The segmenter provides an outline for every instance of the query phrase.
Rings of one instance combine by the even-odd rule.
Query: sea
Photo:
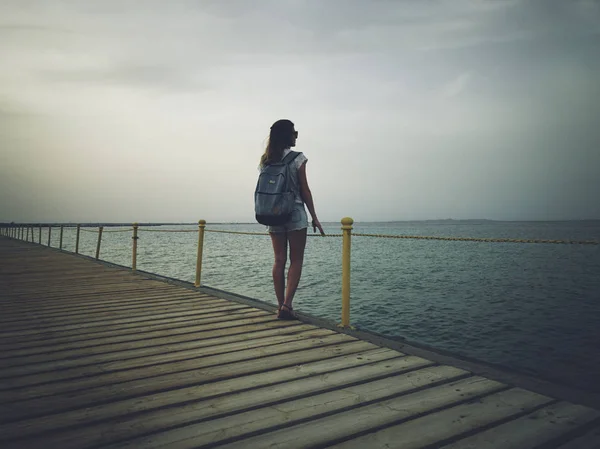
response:
[[[429,346],[587,391],[600,392],[600,245],[401,239],[353,236],[351,262],[351,325],[392,338]],[[273,253],[269,236],[206,232],[203,249],[202,284],[276,304],[271,275]],[[477,220],[442,220],[374,223],[358,222],[354,224],[354,233],[420,236],[600,241],[600,221],[516,222]],[[302,278],[294,300],[294,309],[339,323],[341,314],[341,238],[314,236],[311,228],[307,242]],[[194,282],[198,225],[140,226],[137,269]],[[131,267],[132,232],[103,232],[100,259]],[[80,253],[95,257],[98,233],[91,226],[81,233]],[[265,233],[265,227],[258,224],[209,224],[205,229]],[[74,251],[75,229],[65,228],[62,249]],[[341,233],[340,223],[324,223],[328,235]],[[51,236],[51,246],[58,246],[58,233],[55,227]],[[105,227],[105,231],[117,231],[129,228]],[[43,231],[42,243],[47,244],[47,230]]]

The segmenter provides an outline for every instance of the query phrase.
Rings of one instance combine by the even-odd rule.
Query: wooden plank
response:
[[[448,407],[482,395],[491,394],[505,388],[501,383],[478,377],[470,377],[464,379],[436,386],[398,397],[355,408],[318,419],[266,433],[253,437],[242,439],[223,445],[223,447],[282,447],[291,448],[323,446],[340,439],[396,422],[416,417],[423,414],[430,413],[442,407]],[[376,447],[368,444],[360,448],[369,448]]]
[[[278,335],[285,335],[315,329],[314,326],[297,322],[290,322],[274,321],[272,326],[266,326],[262,323],[251,328],[246,326],[241,330],[212,338],[203,338],[199,339],[196,333],[175,337],[171,336],[158,340],[147,340],[121,345],[111,345],[103,350],[95,346],[96,351],[90,351],[86,349],[78,351],[69,351],[65,355],[45,358],[40,361],[27,358],[23,361],[23,365],[13,365],[3,368],[0,372],[0,378],[23,376],[51,371],[117,361],[122,361],[150,356],[158,356],[184,350],[198,349],[228,343],[249,341],[254,339]]]
[[[47,292],[70,294],[68,293],[74,293],[83,294],[87,290],[93,292],[105,293],[111,291],[116,291],[140,286],[149,287],[153,285],[140,277],[133,275],[121,276],[108,273],[101,275],[75,276],[66,276],[61,270],[55,273],[49,273],[39,280],[39,286],[33,286],[31,280],[25,281],[21,284],[12,284],[3,283],[3,287],[6,294],[6,298],[18,299],[25,294],[30,295],[33,299],[38,298],[43,299]],[[59,277],[63,281],[63,285],[53,284],[49,281],[51,276]]]
[[[10,377],[4,377],[3,382],[4,386],[0,392],[5,388],[18,388],[31,385],[42,384],[50,380],[54,382],[68,380],[77,382],[82,378],[93,376],[103,376],[120,372],[128,372],[132,370],[140,370],[144,368],[155,369],[162,364],[170,364],[169,366],[174,368],[174,363],[181,363],[201,357],[224,355],[231,353],[242,354],[247,350],[284,343],[291,344],[295,342],[335,334],[332,330],[313,328],[295,333],[257,337],[239,342],[234,342],[209,346],[186,349],[128,359],[90,363],[80,367],[60,368],[60,362],[54,363],[54,368],[41,373]]]
[[[20,401],[10,403],[0,400],[0,422],[13,422],[23,419],[58,413],[62,411],[85,408],[109,403],[118,400],[126,400],[145,396],[186,387],[198,386],[204,383],[234,378],[250,374],[265,373],[280,368],[292,366],[296,367],[301,364],[369,350],[376,348],[373,344],[359,341],[341,343],[286,352],[222,365],[215,365],[200,369],[193,369],[181,372],[171,372],[144,379],[139,379],[114,385],[103,386],[86,390],[80,390],[75,394],[58,394],[42,397],[34,393]]]
[[[4,333],[3,337],[19,338],[22,336],[28,336],[43,333],[54,330],[56,331],[71,330],[97,330],[104,329],[108,326],[113,325],[139,323],[150,324],[159,320],[166,320],[172,318],[185,317],[189,317],[192,311],[186,311],[184,312],[176,312],[156,314],[152,314],[140,317],[124,318],[116,318],[99,322],[87,323],[78,323],[61,326],[48,326],[37,329],[32,329],[21,331],[12,331]],[[225,314],[222,321],[229,319],[236,319],[238,314]],[[255,313],[272,315],[272,313],[257,309]]]
[[[64,448],[77,447],[83,439],[88,440],[90,445],[111,443],[167,428],[183,425],[254,408],[259,405],[276,403],[284,400],[353,385],[373,378],[389,376],[430,364],[427,360],[414,357],[398,357],[390,350],[376,350],[356,356],[330,359],[329,363],[319,362],[262,374],[244,377],[176,391],[169,395],[157,395],[143,399],[145,413],[140,414],[139,402],[135,404],[135,414],[124,404],[114,404],[98,408],[94,425],[89,422],[90,416],[85,420],[71,412],[70,421],[68,416],[51,417],[14,424],[17,428],[0,427],[0,436],[19,436],[27,428],[29,434],[52,430],[52,445]],[[109,406],[112,419],[119,415],[118,423],[97,420],[101,416],[107,416]],[[77,423],[79,431],[68,428],[59,434],[60,426]],[[43,441],[43,434],[27,442],[34,447],[36,441]],[[171,405],[176,398],[180,402],[175,406]],[[127,409],[130,413],[119,417]],[[26,443],[20,439],[19,444]]]
[[[78,333],[47,333],[36,335],[36,339],[20,344],[16,342],[0,347],[1,354],[13,347],[17,349],[29,349],[19,355],[27,355],[42,354],[54,350],[62,350],[72,348],[80,348],[101,345],[109,342],[116,343],[128,342],[172,335],[188,334],[192,332],[199,332],[222,329],[234,332],[231,328],[273,321],[273,314],[253,312],[240,313],[240,319],[225,321],[205,317],[200,320],[203,315],[192,315],[175,319],[160,321],[136,323],[132,325],[108,326],[99,331]],[[201,325],[202,329],[196,327]]]
[[[26,381],[15,382],[12,378],[3,381],[3,388],[0,392],[0,402],[9,402],[70,392],[81,391],[88,389],[141,380],[188,371],[195,371],[206,367],[232,363],[247,360],[265,358],[265,363],[268,363],[267,356],[278,355],[330,345],[339,344],[356,340],[342,333],[320,337],[310,338],[285,344],[274,345],[241,351],[207,356],[203,357],[201,353],[194,358],[121,371],[105,373],[99,373],[93,376],[54,382],[51,376],[47,377],[46,383],[32,384]],[[14,388],[16,382],[21,388]],[[264,369],[270,368],[265,364]]]
[[[134,306],[123,306],[123,308],[109,308],[101,310],[93,310],[71,314],[65,313],[61,313],[54,316],[48,316],[42,315],[36,316],[33,314],[29,319],[11,320],[0,321],[0,324],[3,328],[13,330],[30,329],[33,324],[44,326],[50,325],[54,326],[61,325],[66,325],[79,322],[94,323],[104,321],[108,318],[118,317],[120,315],[131,317],[138,316],[146,316],[152,313],[159,313],[184,310],[193,310],[218,309],[219,307],[232,306],[232,301],[183,301],[160,304],[149,304]],[[249,308],[245,304],[244,307]]]
[[[100,291],[105,290],[115,290],[119,287],[140,288],[147,288],[158,287],[167,288],[176,286],[171,284],[167,284],[157,280],[151,280],[137,274],[122,272],[98,272],[94,267],[86,273],[75,273],[71,275],[62,269],[52,273],[40,273],[37,280],[22,276],[11,275],[12,279],[6,275],[2,275],[0,285],[6,288],[5,292],[16,297],[25,293],[38,295],[64,293],[78,292],[89,288]]]
[[[456,438],[469,432],[473,432],[497,422],[521,415],[553,402],[551,398],[518,388],[512,388],[471,402],[433,413],[347,441],[332,447],[341,448],[356,448],[360,447],[379,448],[397,448],[408,449],[419,448],[429,445],[441,446],[449,439]],[[352,437],[352,433],[341,437]]]
[[[106,288],[113,288],[118,285],[128,284],[140,286],[159,286],[161,283],[163,287],[175,287],[157,280],[149,279],[134,273],[118,270],[112,270],[104,271],[96,267],[90,267],[84,271],[70,271],[65,268],[59,268],[53,271],[41,272],[35,271],[35,275],[18,275],[14,274],[10,275],[2,274],[2,285],[7,287],[9,292],[17,294],[22,291],[43,294],[46,286],[52,290],[63,291],[67,293],[72,290],[82,290],[87,286],[92,286],[99,289]],[[65,280],[69,283],[61,283],[61,280]],[[33,270],[40,270],[39,265]],[[106,279],[106,283],[98,282]],[[54,260],[47,263],[56,263]]]
[[[52,352],[51,348],[42,349],[42,351],[34,349],[43,346],[45,339],[55,336],[61,336],[74,337],[73,341],[93,340],[101,333],[114,329],[115,336],[135,334],[144,329],[152,329],[153,327],[169,323],[172,328],[176,327],[175,323],[189,322],[196,325],[200,324],[221,323],[225,326],[228,321],[235,321],[262,316],[273,318],[274,314],[259,309],[245,308],[234,309],[228,310],[223,310],[211,313],[192,312],[171,318],[164,314],[126,323],[99,325],[77,329],[70,329],[70,331],[79,330],[76,334],[63,332],[59,329],[45,332],[38,334],[27,334],[27,341],[38,341],[32,348],[34,353],[45,352]],[[16,341],[22,340],[17,336],[12,336],[1,340],[1,347],[6,345],[9,349],[4,353],[8,354],[12,345],[16,345]],[[87,345],[92,347],[98,342]],[[131,338],[125,338],[126,342]]]
[[[155,292],[164,294],[177,293],[180,289],[172,285],[167,284],[159,285],[149,285],[145,283],[135,283],[133,282],[124,289],[111,288],[101,292],[86,292],[84,288],[77,292],[72,288],[65,286],[62,288],[46,286],[43,291],[35,292],[25,291],[24,289],[20,289],[11,294],[5,295],[0,299],[0,309],[15,303],[21,303],[23,307],[30,308],[41,307],[44,303],[51,304],[60,303],[64,298],[63,302],[74,304],[70,297],[87,298],[91,301],[117,294],[131,295],[137,292]],[[196,294],[203,294],[197,291]],[[23,300],[27,300],[24,304]]]
[[[22,315],[29,316],[29,312],[50,316],[50,314],[60,314],[66,312],[72,312],[96,310],[111,309],[123,309],[119,306],[132,307],[142,306],[146,304],[154,304],[185,301],[195,301],[202,302],[210,300],[219,300],[216,297],[192,292],[157,291],[153,289],[141,289],[128,292],[114,293],[103,296],[96,296],[98,301],[85,304],[81,302],[76,298],[63,303],[54,300],[47,305],[43,306],[34,306],[28,307],[23,303],[11,305],[12,309],[6,306],[0,307],[0,311],[3,317],[17,318]],[[14,313],[10,311],[14,309]]]
[[[149,290],[142,290],[119,294],[113,294],[96,297],[98,301],[86,304],[77,298],[62,302],[52,300],[47,306],[39,306],[25,307],[21,304],[14,304],[10,309],[7,307],[0,307],[0,313],[6,313],[6,317],[13,317],[17,320],[20,315],[26,315],[30,312],[41,314],[55,314],[84,311],[119,308],[120,306],[133,307],[149,304],[185,301],[196,301],[200,302],[219,299],[205,295],[201,295],[185,294],[179,295],[174,292],[164,292]]]
[[[22,319],[0,323],[3,328],[7,329],[6,333],[13,331],[27,331],[34,325],[49,327],[55,327],[61,325],[68,325],[80,322],[90,323],[94,323],[121,316],[131,317],[136,316],[142,316],[152,313],[160,313],[185,310],[202,310],[240,304],[231,301],[217,300],[195,301],[197,300],[187,301],[184,300],[176,302],[163,304],[155,304],[149,303],[144,305],[126,306],[122,309],[115,308],[99,309],[87,311],[78,311],[72,314],[62,313],[52,316],[46,316],[41,314],[38,316],[33,315],[28,319]]]
[[[135,313],[145,310],[154,310],[155,307],[193,307],[201,309],[205,308],[223,306],[229,306],[237,303],[230,301],[223,301],[193,298],[173,298],[175,301],[158,298],[148,298],[148,301],[141,300],[132,305],[125,302],[121,305],[112,305],[91,307],[88,309],[82,309],[54,311],[47,313],[43,310],[36,313],[5,316],[3,321],[15,324],[19,321],[25,323],[30,323],[40,319],[44,319],[52,322],[61,320],[64,318],[86,320],[90,317],[94,317],[100,314]]]
[[[131,318],[139,318],[161,314],[199,310],[212,307],[216,308],[224,306],[230,306],[231,302],[220,300],[201,303],[190,302],[176,303],[165,305],[150,305],[146,307],[131,310],[126,313],[119,313],[119,311],[97,311],[90,314],[86,313],[75,315],[70,315],[45,318],[41,317],[34,317],[30,320],[6,321],[1,323],[3,334],[8,335],[14,332],[23,332],[40,327],[47,329],[57,327],[63,327],[78,324],[84,324],[91,325],[95,323],[100,323],[124,316]]]
[[[0,426],[0,439],[14,439],[30,434],[63,429],[67,431],[74,425],[83,427],[96,422],[104,422],[111,419],[133,419],[129,415],[138,416],[143,413],[159,409],[172,409],[174,405],[181,407],[199,401],[203,401],[220,396],[262,387],[270,387],[284,382],[308,378],[338,371],[359,380],[362,376],[370,376],[370,371],[354,371],[355,367],[372,366],[384,375],[395,367],[387,363],[381,363],[401,358],[397,352],[387,349],[378,349],[369,350],[277,369],[272,371],[244,375],[224,380],[211,382],[211,378],[204,378],[205,382],[200,384],[147,395],[139,398],[119,400],[106,404],[5,424]],[[252,406],[253,402],[243,401],[236,403],[240,410]],[[218,369],[213,369],[213,375],[219,376]],[[319,376],[325,381],[330,376]]]
[[[348,386],[344,377],[338,377],[339,383],[334,383],[339,389],[319,394],[322,388],[318,388],[318,379],[314,379],[317,386],[307,390],[310,396],[285,402],[280,402],[260,408],[232,415],[230,410],[226,409],[227,414],[222,417],[158,433],[154,432],[167,424],[164,419],[171,421],[177,416],[177,412],[161,420],[142,418],[136,428],[152,435],[132,440],[132,431],[125,436],[128,440],[112,447],[121,449],[142,447],[146,448],[167,447],[175,449],[194,448],[204,445],[211,445],[249,434],[266,430],[273,427],[286,426],[345,410],[402,393],[408,393],[435,383],[448,382],[466,374],[464,370],[443,366],[437,366],[368,382]],[[248,393],[243,393],[232,397],[226,396],[210,403],[209,414],[216,407],[220,412],[219,401],[234,405],[237,397]],[[206,408],[198,409],[193,417],[197,420],[207,415]],[[277,390],[285,395],[288,385],[283,383]],[[255,397],[270,393],[257,390]]]
[[[557,447],[556,449],[596,449],[600,448],[600,423],[597,427],[591,430],[583,435]]]
[[[497,426],[442,447],[445,449],[529,449],[551,441],[562,435],[566,434],[591,421],[600,417],[600,412],[589,408],[564,402],[559,402],[548,406],[529,414],[504,424]]]

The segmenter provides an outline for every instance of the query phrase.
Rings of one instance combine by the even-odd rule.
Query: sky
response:
[[[169,0],[3,0],[0,4],[0,221],[57,222],[254,222],[253,194],[258,174],[257,166],[272,123],[281,118],[293,120],[299,133],[296,149],[308,156],[307,174],[320,221],[338,221],[346,215],[360,221],[450,219],[539,220],[600,219],[600,0]]]

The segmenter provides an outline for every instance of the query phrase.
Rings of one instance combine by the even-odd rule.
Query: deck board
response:
[[[295,447],[307,447],[498,448],[525,449],[547,444],[566,449],[591,448],[600,443],[600,414],[598,410],[540,394],[458,368],[376,345],[349,335],[298,321],[281,321],[254,303],[244,304],[139,275],[127,270],[37,245],[0,237],[0,446],[4,448],[98,448]]]

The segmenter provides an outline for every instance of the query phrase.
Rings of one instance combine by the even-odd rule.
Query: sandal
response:
[[[279,307],[278,319],[287,320],[292,320],[296,319],[294,312],[293,314],[293,309],[292,307],[285,304],[282,304],[280,308]]]

